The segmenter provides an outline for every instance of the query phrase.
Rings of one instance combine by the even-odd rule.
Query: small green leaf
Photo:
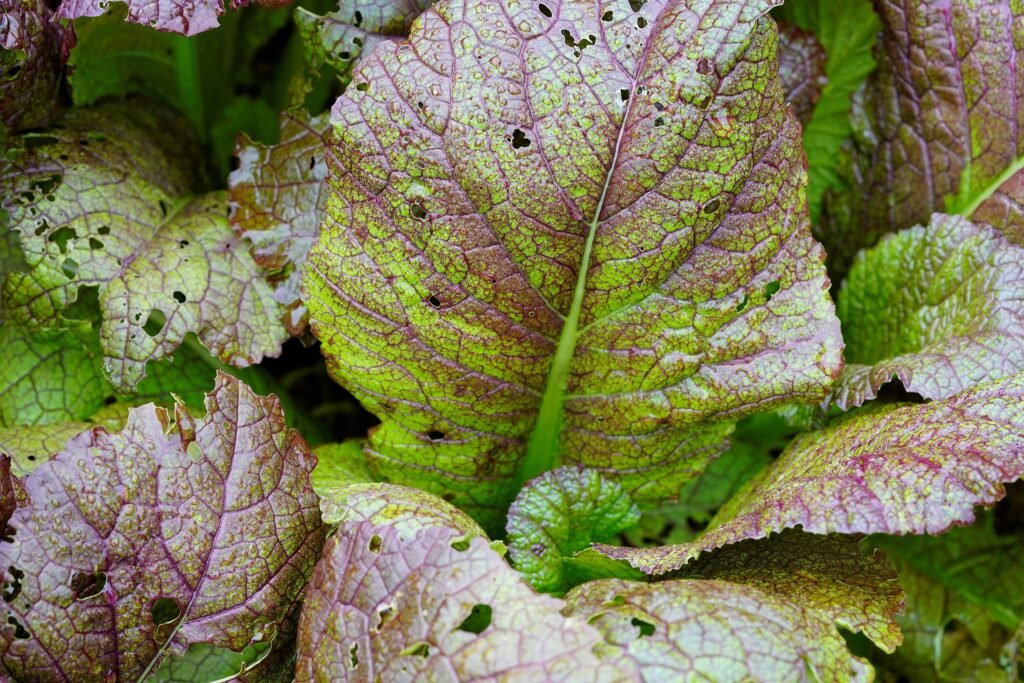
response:
[[[511,560],[530,585],[540,592],[561,593],[574,585],[572,575],[595,578],[607,564],[586,556],[570,563],[575,554],[586,549],[594,541],[610,541],[617,534],[635,525],[640,520],[640,511],[620,484],[604,479],[598,472],[581,468],[567,467],[548,472],[527,483],[508,510],[507,543]]]

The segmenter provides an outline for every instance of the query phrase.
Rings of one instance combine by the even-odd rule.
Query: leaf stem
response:
[[[207,142],[207,135],[200,70],[196,40],[181,37],[173,42],[173,54],[180,105],[195,129],[203,143]]]

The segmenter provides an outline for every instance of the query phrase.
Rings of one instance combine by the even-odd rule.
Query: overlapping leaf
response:
[[[23,480],[32,505],[15,511],[10,523],[16,531],[11,542],[0,544],[8,617],[0,633],[0,658],[15,679],[80,680],[138,680],[154,670],[167,652],[181,653],[191,643],[205,643],[239,652],[254,642],[264,642],[284,628],[298,602],[324,538],[316,499],[308,480],[315,461],[301,437],[287,428],[277,399],[258,397],[238,381],[222,373],[207,400],[207,416],[197,421],[180,406],[173,415],[151,405],[134,410],[120,434],[97,429],[80,434],[58,455]]]
[[[268,272],[268,279],[274,286],[274,297],[283,307],[284,323],[293,334],[299,334],[306,326],[306,312],[299,295],[299,278],[308,253],[318,237],[327,199],[327,150],[324,139],[328,126],[328,114],[310,118],[302,112],[287,112],[281,115],[281,135],[278,144],[265,146],[243,137],[236,151],[240,166],[229,176],[229,199],[232,209],[231,222],[238,234],[252,242],[251,252],[256,264]]]
[[[838,2],[827,0],[800,0],[787,3],[776,10],[780,18],[806,31],[812,32],[825,49],[827,56],[825,67],[827,83],[823,88],[809,121],[805,122],[803,139],[809,165],[808,198],[812,220],[816,223],[820,214],[824,195],[828,189],[841,187],[843,182],[837,170],[842,156],[839,151],[853,131],[850,120],[852,97],[875,67],[872,51],[880,24],[869,0],[845,0]],[[781,77],[787,78],[784,70]]]
[[[645,549],[600,547],[610,557],[629,560],[632,565],[650,574],[676,570],[701,553],[746,539],[760,538],[796,525],[811,533],[850,533],[933,534],[973,521],[975,505],[992,505],[1004,495],[1003,485],[1024,475],[1024,373],[1007,379],[985,384],[946,400],[923,405],[884,405],[858,411],[843,417],[824,429],[800,434],[778,460],[747,484],[716,517],[711,529],[692,543]]]
[[[305,41],[307,54],[316,66],[326,62],[344,76],[361,55],[368,54],[381,42],[398,39],[407,35],[414,19],[432,4],[432,0],[339,0],[337,9],[322,16],[317,15],[303,8],[297,9],[295,13],[296,24]]]
[[[498,518],[520,479],[541,473],[559,460],[583,464],[619,481],[638,501],[672,497],[721,450],[732,418],[776,403],[820,398],[839,369],[841,344],[828,295],[821,250],[808,235],[799,124],[786,110],[777,76],[775,26],[765,14],[772,2],[647,3],[636,11],[626,2],[597,6],[573,0],[520,10],[494,0],[463,6],[443,3],[421,15],[407,44],[382,44],[362,63],[332,114],[339,140],[333,147],[327,219],[304,276],[305,298],[333,375],[384,421],[370,437],[367,453],[377,476],[453,495],[455,503],[489,524]]]
[[[628,681],[629,668],[622,669],[614,662],[602,661],[600,633],[580,619],[566,620],[560,612],[562,601],[534,593],[490,546],[485,538],[465,539],[461,532],[443,527],[424,528],[412,538],[402,538],[396,528],[361,522],[344,525],[328,542],[306,594],[299,629],[296,680],[303,683],[330,671],[331,680],[368,680],[407,681],[424,679],[485,680],[513,677],[529,680]]]
[[[278,319],[278,309],[249,254],[227,224],[227,200],[221,192],[189,199],[196,189],[193,148],[190,135],[180,122],[156,108],[113,103],[90,109],[75,109],[52,131],[21,136],[13,153],[16,157],[0,178],[0,190],[31,271],[8,273],[2,290],[9,319],[29,329],[57,326],[63,310],[78,297],[80,286],[98,286],[104,370],[116,390],[131,391],[144,376],[146,362],[168,356],[191,331],[217,356],[236,365],[246,365],[278,352],[286,334]]]
[[[962,680],[993,681],[1013,680],[1017,673],[1011,652],[1024,616],[1024,575],[1020,571],[1024,556],[1019,533],[1000,536],[993,531],[991,515],[970,528],[956,529],[938,538],[920,537],[892,538],[880,537],[874,540],[900,568],[900,582],[907,590],[908,612],[898,619],[905,637],[904,645],[890,656],[879,658],[878,664],[884,671],[892,671],[914,681],[939,681]]]
[[[892,651],[902,640],[893,616],[903,607],[903,593],[894,582],[895,574],[883,555],[863,556],[854,540],[834,536],[818,537],[798,532],[788,532],[770,541],[748,541],[710,554],[687,569],[687,579],[648,584],[610,579],[583,584],[567,594],[568,616],[583,618],[599,629],[625,660],[635,664],[647,680],[700,680],[733,681],[760,680],[864,681],[873,679],[870,665],[851,655],[836,625],[863,632],[886,651]]]
[[[229,196],[232,208],[231,221],[239,235],[251,240],[253,257],[274,287],[276,300],[284,306],[284,323],[293,334],[299,334],[307,327],[306,310],[300,299],[300,276],[310,249],[317,240],[325,214],[328,192],[326,138],[329,126],[329,114],[309,115],[304,106],[297,105],[280,116],[280,138],[277,144],[264,145],[243,137],[235,150],[240,164],[229,176]],[[301,7],[295,10],[295,23],[304,41],[308,70],[317,71],[326,63],[346,82],[354,65],[362,54],[368,54],[377,43],[386,40],[397,40],[406,35],[412,22],[430,3],[424,0],[390,0],[372,3],[343,0],[335,11],[320,17]],[[301,91],[309,85],[299,82],[296,90]]]
[[[597,472],[580,468],[559,468],[528,482],[513,502],[508,512],[507,535],[510,556],[516,568],[537,591],[553,593],[563,592],[579,581],[573,581],[573,555],[587,549],[593,541],[610,541],[617,534],[636,524],[640,518],[640,511],[620,485],[602,478]]]
[[[929,227],[916,227],[885,238],[878,246],[858,256],[840,293],[838,308],[846,341],[846,368],[833,393],[833,400],[844,409],[874,398],[880,387],[894,377],[899,379],[905,389],[929,399],[944,399],[987,380],[999,379],[1024,370],[1024,249],[1009,242],[1003,235],[983,224],[973,224],[962,218],[935,214]]]
[[[46,125],[59,116],[60,110],[58,95],[65,62],[74,39],[73,33],[51,19],[53,13],[42,0],[0,0],[0,129],[4,126],[15,130]]]
[[[873,244],[882,234],[926,223],[934,212],[956,213],[1006,228],[1009,237],[1017,242],[1022,234],[1018,200],[1021,181],[1014,177],[1024,161],[1024,140],[1017,75],[1023,47],[1018,34],[1024,8],[1012,0],[899,0],[875,3],[883,25],[882,39],[876,51],[879,68],[868,80],[858,110],[858,134],[849,189],[834,195],[831,224],[822,235],[831,257],[844,264],[861,248]]]
[[[814,34],[789,24],[781,24],[779,30],[779,65],[780,79],[785,95],[785,100],[803,126],[807,125],[824,88],[828,81],[825,71],[826,53]]]
[[[216,28],[226,8],[235,9],[248,5],[250,0],[230,0],[226,7],[223,0],[122,0],[127,8],[127,21],[151,27],[157,30],[191,36]],[[57,19],[71,19],[100,16],[107,11],[109,2],[102,0],[68,0],[61,3],[55,15]],[[290,4],[290,0],[254,0],[254,4],[270,7],[275,7]]]

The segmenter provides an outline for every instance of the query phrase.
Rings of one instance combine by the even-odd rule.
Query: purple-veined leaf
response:
[[[0,0],[0,127],[5,126],[15,130],[45,126],[60,115],[61,108],[58,96],[64,65],[74,41],[73,31],[51,20],[53,14],[43,0]]]
[[[723,448],[733,418],[785,402],[813,401],[823,396],[841,367],[841,345],[819,249],[808,231],[799,125],[786,108],[777,75],[776,30],[766,1],[648,2],[635,11],[626,1],[598,5],[572,0],[525,7],[492,0],[470,4],[440,3],[420,16],[407,43],[383,43],[364,59],[332,113],[337,139],[328,158],[331,190],[324,227],[303,274],[304,298],[333,375],[384,421],[370,436],[366,450],[375,476],[437,492],[448,491],[457,505],[492,527],[520,482],[559,463],[582,464],[618,481],[638,501],[671,498]]]
[[[562,617],[562,600],[534,593],[483,537],[465,537],[461,532],[441,526],[422,529],[410,538],[403,538],[397,528],[361,522],[345,524],[328,542],[305,595],[298,636],[297,683],[318,680],[363,681],[461,680],[533,680],[615,681],[633,680],[631,668],[603,658],[601,635],[582,619]]]
[[[220,373],[203,419],[192,418],[180,405],[173,414],[150,405],[132,410],[122,433],[109,433],[99,427],[80,434],[61,452],[22,481],[32,504],[15,512],[10,523],[15,532],[10,543],[0,543],[8,618],[0,632],[0,656],[9,673],[19,680],[138,680],[156,669],[167,652],[181,654],[190,643],[205,643],[237,651],[287,630],[324,539],[324,529],[308,477],[316,461],[299,435],[287,428],[277,399],[258,397],[236,379]]]
[[[701,553],[747,539],[757,539],[798,525],[811,534],[844,533],[936,534],[973,521],[975,505],[992,505],[1005,494],[1003,484],[1024,477],[1024,373],[985,384],[945,400],[923,405],[877,405],[847,414],[823,429],[799,435],[777,460],[751,480],[719,512],[707,533],[690,543],[644,549],[599,546],[600,551],[615,559],[625,559],[644,572],[658,574],[676,570]]]
[[[823,89],[828,82],[825,72],[826,55],[824,49],[813,33],[790,24],[780,24],[779,33],[779,69],[785,100],[803,126],[806,126],[810,120]]]
[[[127,22],[148,26],[157,30],[192,36],[216,28],[226,9],[224,0],[121,0],[127,8]],[[67,0],[62,2],[55,15],[58,20],[98,16],[107,12],[109,0]],[[254,0],[254,4],[270,7],[277,7],[290,4],[291,0]],[[227,8],[236,9],[250,4],[250,0],[229,0]]]
[[[1008,238],[1019,243],[1022,233],[1017,201],[1022,180],[1015,178],[1024,163],[1024,140],[1017,75],[1024,47],[1017,34],[1024,10],[1012,0],[879,0],[874,4],[882,23],[881,40],[875,51],[879,68],[870,76],[855,108],[856,135],[848,189],[833,194],[830,220],[821,232],[831,259],[842,269],[860,248],[873,245],[882,234],[926,223],[934,212],[959,214],[1006,230]]]
[[[818,536],[790,531],[770,540],[748,541],[716,551],[686,568],[685,578],[650,584],[610,579],[591,582],[575,588],[566,597],[568,615],[585,619],[602,632],[606,640],[638,667],[645,680],[785,681],[871,681],[871,666],[850,654],[836,626],[862,632],[889,653],[903,640],[894,619],[903,606],[903,592],[895,582],[895,573],[882,553],[866,555],[859,551],[856,539],[838,536]]]
[[[1024,248],[1013,244],[988,225],[971,223],[961,217],[936,214],[928,227],[916,227],[885,237],[876,247],[859,253],[839,294],[838,311],[847,343],[846,354],[847,365],[830,398],[843,409],[859,405],[875,397],[882,385],[897,377],[905,389],[928,399],[944,399],[985,381],[999,379],[1024,370]]]
[[[152,105],[112,103],[94,108],[72,110],[57,128],[18,137],[9,153],[15,157],[0,173],[0,193],[31,270],[7,274],[3,287],[4,307],[10,320],[30,330],[59,326],[63,311],[78,298],[80,287],[97,287],[102,320],[100,333],[105,373],[115,389],[130,393],[145,375],[146,362],[170,355],[191,332],[222,360],[242,367],[278,353],[286,332],[279,321],[279,307],[245,247],[227,222],[227,200],[222,192],[192,197],[197,191],[197,151],[191,135],[179,120]]]
[[[239,235],[251,240],[253,257],[274,287],[274,297],[285,309],[283,322],[292,334],[302,334],[307,324],[306,309],[300,299],[300,276],[308,254],[319,235],[328,197],[327,168],[329,114],[310,116],[303,106],[297,105],[280,116],[280,142],[272,145],[263,145],[242,136],[236,149],[239,166],[229,177],[229,197],[232,208],[231,222]],[[338,9],[321,17],[299,7],[295,13],[296,26],[303,38],[308,69],[316,71],[325,63],[338,71],[339,76],[346,80],[358,58],[383,40],[397,40],[406,35],[412,22],[430,3],[423,0],[388,0],[373,3],[342,0]],[[300,94],[310,85],[300,79],[292,87]]]

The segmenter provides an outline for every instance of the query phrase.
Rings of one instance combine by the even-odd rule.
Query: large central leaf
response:
[[[333,111],[336,139],[329,149],[330,197],[321,238],[311,254],[303,283],[314,332],[321,340],[334,376],[383,419],[367,446],[372,466],[379,476],[445,493],[480,516],[500,510],[522,480],[562,462],[579,462],[615,477],[639,500],[672,497],[718,453],[732,425],[723,421],[785,401],[817,401],[840,368],[841,343],[818,247],[808,230],[799,124],[785,106],[777,71],[777,32],[767,0],[691,0],[675,2],[441,2],[418,19],[407,43],[384,43],[366,57]]]

